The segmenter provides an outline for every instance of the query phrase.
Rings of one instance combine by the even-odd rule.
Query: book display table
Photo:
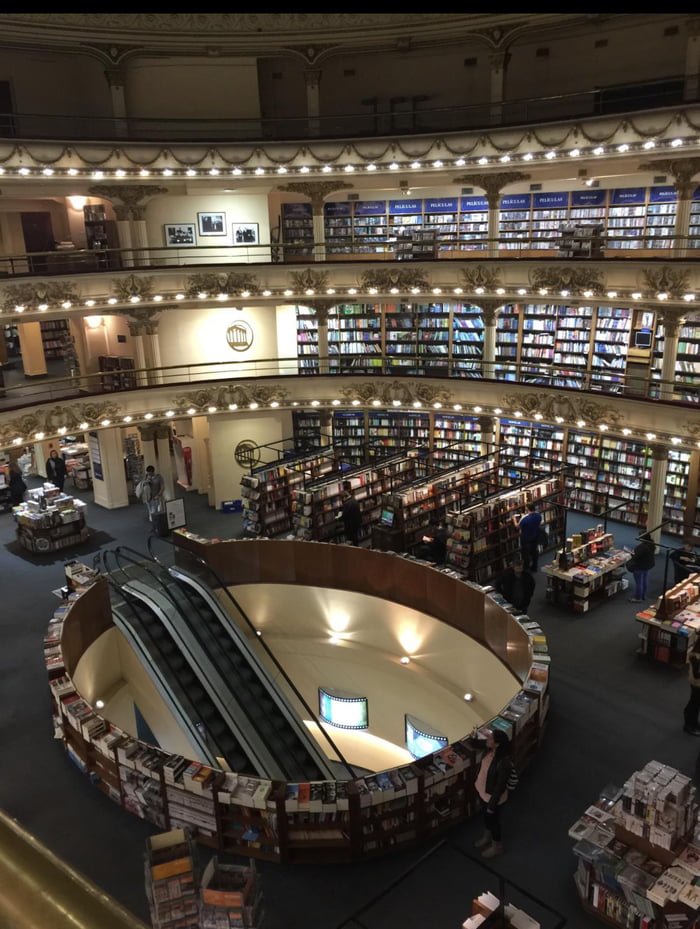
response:
[[[86,540],[90,532],[85,521],[86,503],[62,492],[52,484],[44,484],[43,487],[29,492],[27,500],[13,510],[16,522],[17,539],[22,546],[32,552],[45,553],[75,545]]]
[[[700,870],[700,851],[696,837],[698,808],[695,788],[688,777],[675,769],[651,760],[627,780],[621,790],[609,785],[571,828],[568,834],[577,841],[573,849],[577,859],[575,881],[582,907],[608,925],[643,929],[697,925],[700,903],[700,886],[696,883]]]
[[[640,641],[639,652],[657,661],[679,667],[683,667],[686,661],[688,644],[691,636],[697,634],[700,627],[700,574],[694,574],[667,591],[655,606],[649,606],[636,614],[636,620],[640,625],[639,637]]]
[[[624,582],[625,566],[632,556],[628,552],[614,548],[614,536],[605,532],[599,527],[585,534],[586,540],[579,543],[580,536],[567,539],[567,551],[556,554],[554,563],[545,566],[540,570],[548,577],[547,599],[552,602],[565,604],[575,612],[587,612],[598,604],[603,602],[627,586]]]

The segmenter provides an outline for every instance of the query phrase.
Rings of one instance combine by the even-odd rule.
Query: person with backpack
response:
[[[501,807],[508,801],[509,789],[513,789],[517,784],[517,774],[512,760],[510,740],[505,732],[499,729],[488,730],[486,742],[486,752],[481,761],[475,783],[475,787],[483,805],[484,833],[475,843],[475,847],[482,850],[482,858],[493,858],[503,853],[501,822]]]

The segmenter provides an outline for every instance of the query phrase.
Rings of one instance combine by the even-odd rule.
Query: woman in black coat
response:
[[[48,480],[61,490],[63,489],[67,471],[65,461],[56,449],[52,449],[46,463],[46,471]]]
[[[9,470],[9,486],[11,502],[12,506],[17,506],[23,502],[27,487],[26,483],[23,478],[21,470],[16,463],[11,463]]]

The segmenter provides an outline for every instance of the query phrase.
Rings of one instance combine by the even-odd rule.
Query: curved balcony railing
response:
[[[201,363],[137,369],[127,371],[69,376],[26,385],[9,386],[0,391],[0,412],[20,409],[67,399],[132,391],[246,379],[292,377],[311,382],[319,375],[375,377],[426,377],[551,388],[566,391],[584,391],[639,400],[661,400],[695,408],[700,402],[700,377],[685,373],[667,381],[655,376],[627,376],[622,372],[582,372],[551,364],[469,361],[474,366],[464,370],[464,358],[444,359],[439,356],[416,356],[409,359],[404,355],[376,354],[366,356],[367,368],[360,367],[362,356],[348,360],[346,356],[332,354],[328,356],[304,356],[303,360],[318,362],[317,368],[300,370],[300,359],[296,357]]]
[[[642,233],[633,237],[608,234],[602,237],[600,249],[591,255],[572,255],[563,245],[562,234],[543,239],[529,236],[461,239],[441,239],[438,243],[405,251],[395,237],[377,237],[372,247],[350,241],[345,246],[326,242],[258,243],[253,245],[172,247],[157,246],[98,250],[71,249],[0,256],[0,279],[36,276],[128,271],[145,268],[150,270],[223,264],[239,265],[272,264],[292,265],[351,260],[359,262],[420,260],[519,259],[568,260],[647,257],[649,252],[665,259],[700,256],[700,236]]]
[[[126,138],[138,141],[201,142],[248,142],[268,140],[286,141],[324,138],[333,139],[422,134],[526,125],[536,122],[555,122],[567,119],[641,111],[689,103],[688,89],[697,85],[696,75],[671,76],[662,79],[607,87],[597,87],[573,93],[453,106],[429,107],[429,99],[411,98],[412,108],[383,113],[379,99],[364,100],[365,112],[333,115],[245,118],[129,118],[9,112],[0,113],[0,135],[8,139],[26,139],[112,141]]]

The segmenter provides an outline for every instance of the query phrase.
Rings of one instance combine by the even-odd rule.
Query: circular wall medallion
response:
[[[242,440],[235,446],[234,455],[237,464],[243,468],[250,468],[255,466],[260,460],[260,451],[258,446],[251,440]]]
[[[227,329],[226,338],[228,344],[232,350],[240,352],[245,351],[252,346],[254,335],[252,328],[249,323],[242,321],[238,321]]]

